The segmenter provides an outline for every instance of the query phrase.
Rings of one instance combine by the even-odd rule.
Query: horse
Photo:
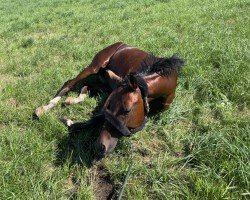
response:
[[[85,68],[73,79],[66,81],[62,87],[51,101],[47,105],[39,107],[35,110],[35,115],[39,117],[54,107],[64,95],[74,88],[78,84],[90,76],[96,74],[100,76],[105,82],[107,86],[111,88],[111,92],[104,104],[102,111],[100,114],[93,118],[92,122],[99,121],[103,124],[100,134],[95,143],[95,147],[99,155],[103,156],[113,151],[119,139],[124,136],[129,136],[136,132],[140,131],[145,125],[149,109],[149,103],[155,100],[159,100],[163,110],[168,109],[174,98],[177,84],[178,75],[184,65],[183,59],[175,55],[169,58],[157,57],[138,48],[126,44],[122,42],[118,42],[105,48],[96,54],[89,66]],[[79,95],[77,98],[67,97],[64,104],[72,104],[82,102],[87,95],[88,90],[88,86],[83,86]],[[86,123],[75,123],[68,119],[65,121],[70,131],[78,131],[86,127]]]

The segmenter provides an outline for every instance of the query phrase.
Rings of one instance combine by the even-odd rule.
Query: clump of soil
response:
[[[101,165],[96,166],[94,170],[94,191],[95,199],[98,200],[111,200],[115,198],[115,189],[113,181],[112,182],[111,177],[108,170],[104,165],[100,164]]]

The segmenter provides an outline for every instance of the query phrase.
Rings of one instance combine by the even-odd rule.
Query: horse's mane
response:
[[[147,84],[141,75],[133,75],[137,81],[137,84],[140,89],[141,89],[142,95],[143,96],[145,97],[148,96],[148,86]],[[121,86],[128,86],[129,84],[129,76],[131,75],[127,75],[124,79],[122,83],[121,82]]]
[[[158,58],[152,55],[149,55],[146,59],[145,58],[141,64],[141,67],[139,71],[135,74],[137,75],[144,76],[149,75],[153,73],[157,73],[162,76],[169,76],[173,74],[177,74],[178,75],[182,68],[184,64],[184,60],[175,55],[169,58]]]
[[[150,54],[147,58],[142,61],[140,69],[135,73],[132,73],[124,77],[124,81],[120,85],[127,86],[129,81],[128,80],[130,75],[132,75],[136,78],[137,82],[138,85],[141,90],[143,96],[147,96],[148,94],[148,88],[147,84],[143,78],[145,76],[155,73],[159,74],[161,76],[169,76],[174,74],[178,75],[182,68],[184,64],[184,60],[175,55],[169,58],[158,58]]]

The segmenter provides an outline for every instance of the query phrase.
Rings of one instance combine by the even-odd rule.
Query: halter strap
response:
[[[146,123],[147,119],[147,117],[145,117],[143,123],[139,127],[133,128],[129,128],[124,125],[118,118],[117,120],[117,117],[112,114],[108,109],[104,109],[103,112],[105,120],[115,128],[124,136],[130,136],[130,135],[139,131],[143,129]]]

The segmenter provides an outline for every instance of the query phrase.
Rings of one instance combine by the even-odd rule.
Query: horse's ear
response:
[[[134,75],[129,75],[129,85],[132,90],[136,90],[138,86],[137,80]]]
[[[111,79],[119,83],[120,83],[124,80],[122,78],[117,75],[112,71],[110,70],[106,70],[106,76]]]

